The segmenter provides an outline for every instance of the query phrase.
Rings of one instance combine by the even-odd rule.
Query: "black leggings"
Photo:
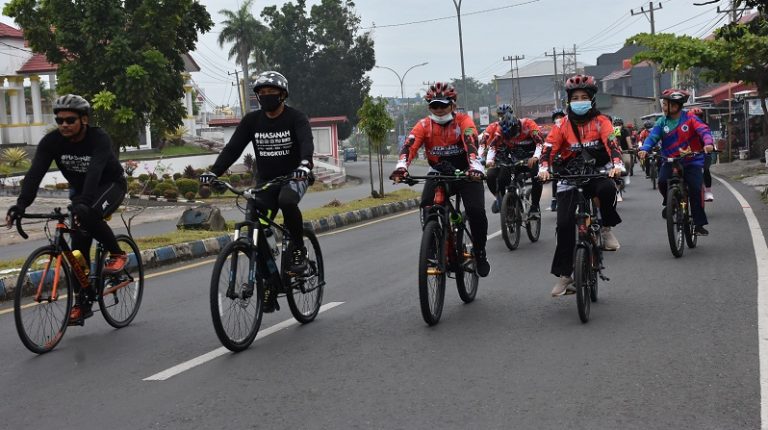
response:
[[[703,180],[705,188],[711,188],[712,184],[712,177],[710,171],[710,167],[712,163],[712,154],[705,154],[705,162],[703,174]]]
[[[294,245],[303,243],[303,217],[298,205],[307,188],[307,181],[291,181],[278,188],[274,187],[270,188],[258,194],[255,199],[249,200],[246,215],[246,219],[256,221],[254,209],[258,208],[263,211],[270,211],[266,214],[274,220],[278,209],[282,211],[285,226],[291,236]]]
[[[487,238],[488,222],[485,211],[484,196],[484,192],[482,182],[454,182],[449,184],[448,191],[449,195],[459,194],[461,196],[468,219],[469,226],[474,240],[473,247],[479,250],[484,250],[486,245]],[[436,182],[429,179],[424,185],[420,206],[423,208],[433,205],[434,193]]]
[[[122,252],[111,228],[104,218],[114,213],[118,208],[124,199],[126,192],[125,185],[118,183],[108,183],[100,186],[96,194],[97,198],[91,205],[73,205],[73,209],[78,218],[82,228],[71,232],[71,249],[80,251],[89,263],[90,261],[90,249],[94,238],[99,242],[111,253],[118,253]],[[75,198],[77,193],[70,197]]]
[[[507,187],[511,181],[511,169],[505,165],[488,169],[486,173],[487,179],[487,184],[490,191],[494,196],[501,197],[505,192]],[[534,175],[532,179],[531,199],[534,206],[539,206],[540,200],[543,190],[543,185],[539,179]],[[535,165],[533,171],[539,170]]]

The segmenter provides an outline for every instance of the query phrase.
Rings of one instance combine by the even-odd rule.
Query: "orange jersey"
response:
[[[419,148],[424,147],[429,165],[433,167],[444,162],[448,162],[456,169],[465,171],[471,168],[483,171],[482,165],[477,161],[477,132],[474,122],[466,113],[456,113],[453,120],[446,124],[441,125],[426,117],[417,122],[407,139],[400,153],[398,167],[408,167],[413,159],[417,158]]]
[[[492,161],[496,153],[503,149],[512,150],[517,150],[528,153],[528,156],[539,156],[543,142],[538,124],[534,120],[527,118],[520,118],[521,125],[520,131],[517,135],[509,138],[505,137],[502,132],[501,127],[498,127],[496,132],[490,138],[487,144],[488,148],[488,161]]]
[[[612,162],[614,166],[622,166],[621,152],[614,132],[614,128],[607,116],[601,114],[582,124],[572,123],[567,115],[559,127],[554,127],[546,139],[539,169],[546,170],[557,155],[561,155],[563,161],[567,160],[576,156],[575,149],[583,149],[596,159],[598,164],[602,166]],[[574,127],[578,130],[579,136],[574,133]]]
[[[488,151],[488,143],[490,138],[498,131],[500,131],[500,125],[498,121],[492,123],[480,134],[479,139],[478,153],[478,157],[482,158]]]
[[[637,139],[638,145],[642,145],[642,144],[648,136],[650,133],[651,132],[647,129],[644,129],[640,131],[640,132]]]

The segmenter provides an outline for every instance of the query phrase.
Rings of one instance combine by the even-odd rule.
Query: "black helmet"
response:
[[[623,126],[624,124],[623,119],[620,117],[614,117],[613,120],[613,125],[616,126]]]
[[[265,87],[274,87],[285,91],[287,96],[289,92],[287,79],[280,73],[275,71],[265,71],[258,75],[253,88],[254,93],[258,92],[258,89]]]
[[[504,136],[508,138],[515,136],[520,133],[521,125],[520,120],[511,113],[506,113],[503,117],[500,122],[501,129]]]
[[[643,126],[645,129],[649,129],[653,128],[654,125],[653,122],[649,121],[645,121],[643,125]]]
[[[551,115],[552,121],[556,121],[554,120],[558,117],[562,117],[566,116],[565,112],[563,111],[564,110],[559,108],[554,110],[553,111]]]
[[[61,96],[56,99],[53,104],[53,111],[55,115],[61,110],[77,112],[81,115],[88,115],[90,110],[90,106],[89,102],[79,95],[67,94],[68,95]]]
[[[497,116],[501,118],[502,117],[507,113],[513,114],[513,108],[509,104],[503,103],[504,104],[500,104],[497,108]]]

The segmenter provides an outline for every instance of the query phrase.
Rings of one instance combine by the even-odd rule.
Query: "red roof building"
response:
[[[58,65],[48,62],[44,54],[36,53],[16,72],[19,74],[25,75],[27,74],[48,73],[57,72]]]
[[[0,38],[7,38],[24,39],[22,30],[20,30],[0,22]]]

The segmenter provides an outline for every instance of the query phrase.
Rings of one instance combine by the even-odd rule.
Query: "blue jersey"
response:
[[[701,151],[705,145],[713,145],[713,139],[709,127],[697,117],[684,110],[678,120],[677,124],[670,124],[670,120],[666,116],[660,117],[645,140],[640,150],[647,152],[659,142],[661,147],[661,156],[666,157],[679,157],[683,151]],[[683,161],[683,164],[704,167],[704,155],[698,155]]]

